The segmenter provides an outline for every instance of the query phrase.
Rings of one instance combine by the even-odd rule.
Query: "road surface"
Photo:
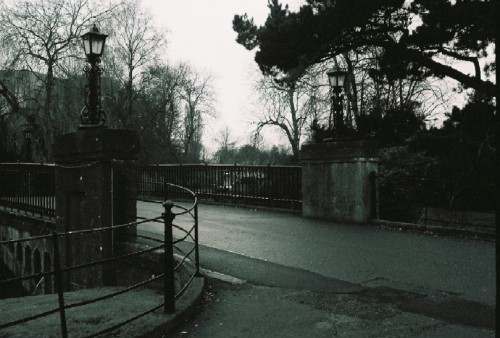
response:
[[[324,277],[367,287],[387,287],[430,295],[451,295],[490,306],[495,306],[495,243],[482,241],[391,230],[382,230],[374,227],[339,224],[325,221],[308,219],[292,213],[257,210],[227,206],[199,204],[199,234],[202,254],[205,247],[206,255],[200,254],[201,264],[226,273],[238,273],[238,269],[231,268],[234,257],[243,256],[278,265],[311,272]],[[138,215],[148,217],[154,217],[162,213],[162,205],[138,202]],[[139,231],[160,234],[164,231],[162,224],[148,224]],[[226,260],[220,255],[210,261],[209,248],[229,253]],[[179,217],[174,223],[187,227],[190,221],[188,217]]]

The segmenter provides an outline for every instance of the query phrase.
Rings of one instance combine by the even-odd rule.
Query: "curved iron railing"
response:
[[[168,313],[175,312],[175,300],[180,298],[196,276],[200,276],[199,267],[198,234],[198,215],[197,196],[191,190],[169,183],[170,188],[179,189],[192,196],[193,204],[187,208],[169,201],[164,202],[165,212],[160,216],[114,226],[66,232],[62,233],[55,232],[45,235],[15,240],[0,241],[0,248],[7,251],[18,243],[42,241],[52,241],[54,268],[49,271],[36,271],[16,277],[0,280],[0,288],[17,283],[29,280],[39,280],[38,285],[43,279],[50,282],[53,277],[55,289],[58,295],[58,307],[0,324],[0,330],[42,318],[59,312],[62,336],[67,338],[68,332],[66,321],[66,310],[99,302],[137,289],[163,279],[164,302],[160,304],[89,336],[93,337],[111,332],[161,308]],[[113,264],[118,261],[143,255],[160,249],[164,250],[164,268],[162,273],[114,292],[87,300],[69,304],[65,304],[63,274],[82,269],[100,265]],[[165,230],[163,240],[142,235],[136,236],[155,241],[158,245],[142,250],[65,267],[61,267],[59,241],[65,237],[110,232],[146,224],[152,222],[164,222]],[[195,265],[185,284],[175,291],[174,274],[188,261]],[[188,228],[173,223],[174,219],[183,216],[189,216],[192,220],[192,225]],[[186,252],[180,249],[177,244],[188,241],[193,246]],[[179,252],[183,253],[174,266],[174,248]],[[183,234],[174,238],[173,234],[174,230]]]

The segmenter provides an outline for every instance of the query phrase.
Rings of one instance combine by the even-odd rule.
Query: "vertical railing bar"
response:
[[[62,278],[60,262],[60,255],[58,241],[58,236],[56,232],[53,232],[52,236],[53,242],[54,254],[54,258],[55,280],[54,278],[55,288],[57,289],[61,327],[62,337],[65,338],[68,336],[65,311],[64,299]]]
[[[22,181],[20,177],[22,174],[22,172],[20,170],[16,172],[16,186],[18,186],[20,187],[20,191],[16,191],[15,196],[16,194],[16,202],[18,206],[21,201],[21,197],[23,188]]]
[[[35,179],[37,188],[38,187],[37,191],[34,195],[33,199],[35,207],[38,209],[42,208],[40,211],[43,213],[43,205],[41,202],[40,198],[42,189],[39,186],[39,182],[43,182],[45,180],[41,179],[45,176],[43,171],[39,171],[35,173]]]
[[[198,205],[197,201],[194,208],[195,228],[195,256],[196,272],[196,276],[200,276],[200,270],[199,249],[199,224],[198,209]],[[195,201],[196,199],[197,195],[196,197],[195,195]]]
[[[172,229],[173,231],[172,223],[175,217],[172,211],[174,205],[172,201],[168,200],[163,203],[166,212],[162,215],[164,219],[164,313],[175,313],[175,293],[174,274],[173,251],[173,240]]]

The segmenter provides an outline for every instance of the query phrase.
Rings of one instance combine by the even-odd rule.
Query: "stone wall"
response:
[[[136,213],[135,199],[135,164],[139,149],[138,135],[134,131],[100,128],[90,128],[61,136],[56,141],[54,148],[56,167],[56,225],[59,232],[67,232],[108,227],[134,221]],[[116,254],[115,249],[117,240],[126,236],[130,239],[134,238],[135,229],[119,230],[109,230],[82,235],[67,235],[62,248],[63,265],[68,266],[81,264],[112,257]],[[113,264],[105,264],[77,270],[70,273],[66,287],[71,290],[105,285],[115,285],[116,279]]]
[[[376,145],[368,141],[345,140],[303,145],[300,156],[302,168],[302,216],[329,220],[346,223],[368,223],[375,212],[374,200],[375,196],[374,177],[378,170],[378,161]]]
[[[43,272],[48,272],[53,270],[53,244],[51,238],[47,238],[21,242],[0,246],[0,256],[2,261],[15,276],[19,276]],[[26,216],[0,211],[0,241],[15,240],[48,234],[55,229],[54,223]],[[42,279],[29,279],[22,282],[23,288],[30,294],[52,293],[54,289],[53,284],[53,278],[49,277],[45,277]]]

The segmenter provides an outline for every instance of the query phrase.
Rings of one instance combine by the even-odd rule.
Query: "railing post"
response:
[[[378,181],[377,174],[375,171],[371,171],[369,175],[370,182],[371,188],[371,209],[372,207],[371,214],[371,218],[374,219],[379,219],[379,200]]]
[[[54,282],[58,295],[59,308],[61,325],[62,337],[65,338],[68,336],[66,321],[64,300],[63,287],[61,270],[60,259],[60,255],[58,241],[58,236],[56,232],[53,232],[52,235],[54,254],[54,269],[55,273]]]
[[[162,215],[164,219],[164,311],[167,313],[175,313],[175,290],[174,277],[173,246],[172,225],[175,215],[172,211],[174,204],[172,201],[167,200],[163,204],[165,211]]]
[[[195,258],[196,272],[196,276],[201,276],[200,272],[199,255],[199,247],[198,226],[198,204],[197,201],[194,207],[195,228],[194,230],[195,234],[194,238],[195,242]],[[196,197],[195,195],[195,199],[196,201]]]

